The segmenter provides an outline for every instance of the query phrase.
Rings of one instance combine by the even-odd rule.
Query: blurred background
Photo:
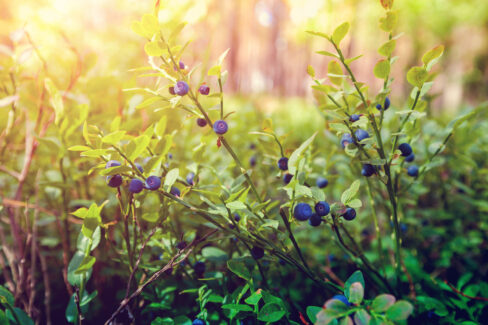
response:
[[[347,56],[365,55],[351,65],[359,80],[376,86],[375,93],[381,86],[381,81],[374,77],[372,71],[375,63],[380,57],[376,49],[387,40],[387,34],[378,30],[378,20],[384,11],[378,1],[362,0],[181,0],[177,1],[161,1],[160,20],[169,25],[185,20],[192,26],[184,29],[182,39],[192,39],[183,61],[190,67],[198,63],[210,64],[227,48],[231,49],[226,61],[229,77],[226,86],[228,92],[246,95],[255,94],[265,98],[306,96],[311,102],[310,79],[306,72],[308,64],[315,66],[318,76],[325,76],[329,58],[316,54],[317,50],[330,50],[324,41],[305,33],[306,29],[329,33],[339,24],[345,21],[351,22],[351,30],[343,46]],[[61,69],[72,60],[76,66],[77,56],[81,56],[84,70],[103,79],[113,77],[129,80],[134,78],[127,70],[144,65],[143,39],[131,31],[130,24],[144,13],[153,11],[154,0],[0,0],[1,51],[8,51],[11,34],[24,27],[45,57],[63,50]],[[395,55],[400,56],[392,71],[395,80],[392,97],[400,100],[406,97],[411,88],[406,84],[405,74],[410,66],[419,64],[422,53],[440,43],[446,46],[444,57],[437,69],[442,72],[436,80],[432,93],[438,97],[433,101],[433,109],[455,111],[460,105],[478,102],[488,98],[488,0],[397,0],[393,7],[401,13],[397,30],[403,33],[397,44]],[[27,44],[20,54],[28,60],[34,50]]]

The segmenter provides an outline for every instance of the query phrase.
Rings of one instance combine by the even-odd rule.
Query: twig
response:
[[[471,299],[484,301],[488,301],[488,298],[484,297],[474,296],[470,296],[465,294],[456,288],[452,285],[445,279],[444,278],[444,283],[448,285],[454,292],[464,297]]]
[[[79,288],[77,287],[75,287],[75,293],[74,300],[77,308],[78,314],[78,324],[76,325],[82,325],[82,322],[84,318],[82,314],[80,303]]]
[[[105,325],[109,325],[124,308],[128,305],[131,300],[141,294],[142,291],[150,284],[155,281],[167,270],[187,259],[189,255],[193,250],[194,246],[201,242],[218,231],[218,229],[214,229],[205,235],[201,238],[196,238],[186,247],[173,256],[169,262],[162,268],[156,272],[134,292],[127,298],[123,299],[119,306],[116,310],[111,316],[105,323]],[[176,261],[182,254],[184,256],[177,261]]]
[[[51,325],[51,292],[49,274],[48,272],[46,260],[44,256],[42,255],[39,247],[35,247],[37,248],[37,252],[40,262],[43,279],[44,288],[45,292],[44,297],[44,303],[46,310],[46,325]]]

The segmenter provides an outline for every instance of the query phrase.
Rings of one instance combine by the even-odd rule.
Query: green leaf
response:
[[[92,256],[85,256],[84,258],[78,267],[74,272],[76,274],[83,274],[90,269],[91,269],[96,261],[96,258]]]
[[[208,74],[210,76],[220,76],[221,72],[221,67],[220,65],[216,65],[209,69]]]
[[[330,81],[334,84],[338,86],[342,85],[343,79],[342,77],[336,77],[344,74],[340,65],[337,61],[330,61],[328,65],[328,74]]]
[[[380,54],[386,57],[391,57],[392,54],[396,46],[396,40],[394,40],[392,39],[381,45],[379,49],[378,50],[379,54]]]
[[[5,287],[0,285],[0,298],[4,298],[2,299],[2,303],[6,303],[5,302],[13,306],[14,306],[15,302],[13,294],[6,288]]]
[[[90,246],[91,244],[90,249],[92,251],[99,245],[101,237],[101,231],[99,226],[95,230],[91,239],[85,236],[84,236],[83,232],[79,232],[79,234],[77,240],[77,249],[80,251],[85,252],[88,248],[89,244]]]
[[[380,18],[379,23],[380,21],[380,28],[385,31],[387,32],[391,32],[396,26],[398,21],[398,15],[396,11],[387,11],[385,17]]]
[[[280,305],[276,303],[272,302],[264,305],[258,314],[258,320],[266,322],[274,322],[279,321],[285,314],[287,312],[283,309],[281,305]]]
[[[374,72],[373,70],[375,76],[380,79],[384,79],[388,78],[390,71],[390,62],[387,60],[382,60],[378,61],[374,68]]]
[[[90,276],[93,269],[89,269],[88,271],[83,274],[76,274],[75,272],[78,268],[82,262],[84,258],[84,252],[78,251],[76,251],[71,260],[68,266],[68,280],[71,285],[80,285],[84,277],[85,282]]]
[[[315,323],[317,319],[317,315],[322,309],[321,307],[313,306],[308,306],[306,309],[306,313],[308,317],[312,323]]]
[[[315,78],[315,72],[314,68],[310,65],[308,65],[307,69],[307,73],[313,78]]]
[[[423,67],[412,67],[407,73],[407,80],[410,84],[419,88],[419,90],[427,79],[428,75],[428,74],[427,70]]]
[[[346,22],[342,24],[335,29],[332,35],[332,41],[338,46],[341,41],[346,35],[348,31],[350,26],[348,22]]]
[[[391,306],[395,303],[396,299],[393,295],[387,294],[383,294],[376,296],[372,303],[372,309],[377,312],[383,312],[385,311]]]
[[[165,189],[169,191],[170,189],[176,181],[179,176],[179,168],[176,168],[169,170],[165,177],[164,184]]]
[[[346,191],[344,191],[341,197],[341,201],[344,205],[348,205],[349,201],[351,201],[357,195],[360,185],[360,180],[355,180],[351,185]]]
[[[262,295],[261,290],[257,290],[251,295],[247,298],[245,300],[246,303],[251,305],[255,305],[258,304],[262,297]]]
[[[221,306],[222,309],[227,309],[241,311],[251,311],[253,310],[250,306],[242,304],[226,304]]]
[[[351,58],[345,59],[345,63],[349,65],[352,62],[356,60],[357,60],[363,56],[364,55],[358,55],[358,56]]]
[[[445,305],[445,304],[438,300],[427,296],[417,296],[417,300],[422,306],[426,310],[434,310],[435,313],[439,316],[443,317],[447,316],[449,312],[448,311]]]
[[[165,49],[161,46],[163,46],[160,42],[156,41],[152,41],[145,44],[144,49],[147,55],[150,56],[158,57],[163,55],[165,53]]]
[[[19,320],[21,325],[34,325],[34,321],[28,316],[26,312],[19,308],[15,307],[13,310],[16,316]],[[6,314],[6,316],[11,320],[10,324],[17,324],[16,319],[12,314],[10,309],[7,309]]]
[[[59,125],[59,122],[64,115],[64,106],[62,97],[60,93],[52,80],[48,78],[46,78],[44,83],[45,83],[46,90],[47,90],[50,96],[50,100],[51,104],[54,109],[55,113],[55,124]]]
[[[318,51],[315,53],[320,54],[326,56],[334,57],[335,58],[339,59],[340,57],[336,54],[326,51]]]
[[[234,201],[226,204],[227,208],[231,209],[232,210],[242,210],[247,209],[247,207],[243,202],[239,201]]]
[[[301,144],[300,147],[295,150],[291,155],[288,162],[289,172],[294,175],[296,171],[299,158],[301,158],[302,154],[307,147],[312,143],[317,133],[314,133],[311,137]]]
[[[206,258],[206,260],[213,262],[223,262],[228,260],[228,256],[226,252],[221,249],[217,247],[214,247],[210,246],[208,247],[204,247],[201,252],[202,252],[202,256]]]
[[[362,203],[361,200],[356,198],[357,199],[354,199],[348,202],[348,207],[354,208],[356,209],[362,207]]]
[[[305,31],[308,33],[312,35],[322,37],[328,39],[326,40],[330,40],[329,36],[321,32],[311,31]]]
[[[425,67],[427,67],[431,61],[435,60],[441,57],[444,51],[444,46],[442,45],[438,45],[440,46],[437,46],[425,53],[422,58],[422,62],[423,62]]]
[[[141,20],[141,25],[144,31],[148,35],[154,35],[154,34],[159,32],[159,25],[158,20],[156,16],[152,14],[144,14]]]
[[[132,140],[130,144],[132,148],[131,149],[131,153],[129,154],[129,158],[130,160],[134,160],[140,156],[145,151],[148,146],[150,142],[150,138],[146,135],[142,135]]]
[[[116,131],[107,135],[102,138],[102,142],[105,143],[113,145],[116,145],[122,140],[126,133],[126,131]]]
[[[158,96],[153,96],[155,97],[150,97],[146,99],[135,107],[139,109],[147,107],[159,101],[163,100],[163,98]]]
[[[346,280],[344,288],[344,292],[345,296],[349,299],[348,295],[349,293],[349,289],[352,284],[352,283],[359,282],[363,287],[364,289],[365,285],[364,278],[361,271],[359,270],[357,270]]]
[[[387,309],[386,314],[386,315],[390,320],[395,321],[399,321],[406,320],[410,315],[413,311],[413,307],[410,303],[406,301],[400,300]]]
[[[79,145],[74,145],[76,146],[72,146],[67,149],[70,151],[83,151],[90,150],[91,148],[87,146]]]
[[[371,318],[371,317],[366,310],[362,309],[360,310],[358,310],[354,315],[354,319],[355,325],[368,325]]]
[[[251,273],[242,260],[232,259],[228,261],[227,260],[227,265],[228,269],[238,276],[248,281],[249,281],[251,277]]]
[[[349,286],[348,291],[348,301],[354,304],[359,304],[362,302],[364,295],[364,289],[363,285],[359,282],[354,282]]]

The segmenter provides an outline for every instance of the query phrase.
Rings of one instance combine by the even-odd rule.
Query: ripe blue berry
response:
[[[189,90],[189,85],[184,81],[178,81],[174,87],[175,94],[180,95],[178,96],[183,96],[187,94]]]
[[[320,177],[318,179],[317,177],[316,183],[317,187],[322,188],[324,188],[328,186],[328,180],[326,178]]]
[[[317,214],[313,214],[308,221],[311,226],[316,227],[320,225],[322,221],[321,217]]]
[[[319,201],[315,206],[315,210],[316,214],[320,217],[325,216],[330,212],[330,207],[328,203],[324,201]]]
[[[143,173],[143,168],[139,163],[135,163],[136,168],[142,173]]]
[[[197,118],[197,125],[200,127],[205,127],[207,125],[207,121],[203,118]]]
[[[234,213],[234,220],[237,222],[241,221],[239,220],[241,219],[239,214],[238,213]]]
[[[174,86],[170,86],[168,90],[171,95],[175,95],[175,90]]]
[[[180,60],[178,65],[180,70],[184,70],[185,69],[185,65],[184,62],[181,61]],[[176,66],[174,66],[174,70],[176,71],[178,70]]]
[[[121,163],[118,161],[115,160],[111,160],[107,162],[105,167],[106,169],[118,166],[121,166]]]
[[[362,170],[361,172],[363,176],[369,177],[373,175],[376,171],[374,166],[370,164],[363,164]]]
[[[262,259],[260,258],[264,257],[264,249],[258,246],[254,246],[251,250],[251,254],[253,258],[257,260],[258,259]]]
[[[343,149],[348,145],[348,144],[353,143],[353,139],[351,134],[347,133],[344,133],[341,139],[341,145]]]
[[[340,301],[349,306],[352,304],[348,301],[348,299],[343,295],[336,295],[331,299],[335,299]]]
[[[118,175],[113,175],[111,176],[107,176],[106,181],[108,185],[108,186],[113,187],[115,188],[120,186],[122,183],[122,176]]]
[[[355,135],[358,141],[360,142],[365,139],[368,138],[369,138],[369,133],[367,131],[360,129],[359,129],[355,131]]]
[[[352,114],[349,119],[350,122],[354,122],[359,120],[360,119],[360,115],[358,114]]]
[[[252,156],[249,161],[251,167],[253,167],[257,164],[257,160],[256,156]]]
[[[173,186],[172,188],[171,186],[170,193],[173,195],[177,197],[180,197],[181,193],[179,189],[178,188]]]
[[[313,214],[312,209],[309,204],[305,203],[299,203],[295,206],[294,211],[294,216],[297,220],[301,221],[305,221],[309,219],[312,215]]]
[[[208,95],[210,90],[209,86],[208,86],[204,84],[200,86],[198,92],[202,95]]]
[[[195,174],[193,172],[191,172],[187,174],[186,179],[187,183],[192,186],[196,183],[194,182]]]
[[[398,148],[401,152],[401,155],[405,157],[409,156],[413,151],[411,147],[408,143],[403,143],[399,145]]]
[[[187,244],[185,241],[180,241],[182,242],[178,242],[176,246],[179,250],[181,250],[185,248],[186,248]]]
[[[382,109],[382,108],[381,104],[377,104],[376,107],[377,109],[381,111]]]
[[[288,170],[288,158],[286,157],[281,157],[278,161],[278,165],[279,169],[284,170],[284,171]]]
[[[351,220],[355,219],[356,215],[356,212],[354,208],[347,208],[345,213],[341,216],[343,216],[345,220],[351,221]]]
[[[405,160],[407,162],[413,162],[415,158],[415,155],[412,153],[406,157]]]
[[[390,106],[391,102],[390,104],[390,99],[387,97],[386,96],[384,103],[384,109],[387,110]]]
[[[285,185],[288,185],[292,179],[293,177],[293,175],[289,173],[287,173],[283,175],[283,181]]]
[[[129,184],[129,191],[132,193],[139,193],[143,190],[144,186],[144,184],[141,180],[137,179],[132,179]]]
[[[205,272],[206,268],[206,266],[204,262],[198,261],[194,264],[193,268],[196,274],[201,275]]]
[[[410,166],[409,166],[407,170],[407,174],[412,177],[417,177],[419,172],[419,169],[417,165],[412,165]]]
[[[205,321],[204,321],[200,319],[195,319],[194,321],[193,319],[192,325],[206,325]]]
[[[216,120],[218,121],[214,122],[213,127],[214,132],[220,135],[224,134],[228,131],[228,127],[227,123],[223,120]]]
[[[156,176],[149,176],[146,180],[145,184],[147,189],[152,190],[158,190],[161,185],[161,181],[160,177]]]

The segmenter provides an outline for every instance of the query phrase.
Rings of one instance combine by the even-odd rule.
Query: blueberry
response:
[[[369,138],[369,133],[367,131],[360,129],[359,129],[355,131],[355,135],[358,141],[360,142],[365,139],[368,138]]]
[[[354,122],[359,120],[360,119],[360,115],[358,114],[352,114],[349,119],[350,122]]]
[[[144,184],[141,180],[137,179],[132,179],[129,184],[129,192],[134,193],[139,193],[143,190],[144,186]]]
[[[249,161],[251,167],[253,167],[257,164],[257,160],[256,156],[252,156]]]
[[[121,166],[121,163],[119,161],[115,160],[111,160],[107,162],[105,168],[107,169],[112,167]]]
[[[251,248],[251,254],[253,258],[257,260],[258,259],[262,259],[260,258],[264,257],[264,249],[258,246],[253,246],[255,247]]]
[[[320,217],[325,216],[330,212],[330,207],[328,203],[324,201],[319,201],[315,206],[315,210],[316,214]]]
[[[352,304],[348,301],[348,299],[343,295],[336,295],[331,299],[335,299],[340,301],[349,306]]]
[[[168,155],[168,159],[172,159],[173,157],[172,153],[168,153],[167,157]]]
[[[189,85],[184,81],[178,81],[174,87],[175,94],[180,95],[178,96],[183,96],[187,94],[189,90]]]
[[[282,157],[278,160],[278,164],[277,162],[279,169],[280,169],[284,171],[288,170],[288,158],[286,157]]]
[[[279,260],[279,264],[283,266],[286,265],[286,261],[280,258]]]
[[[237,222],[239,222],[241,218],[239,214],[238,213],[234,213],[234,220]]]
[[[161,181],[160,177],[156,176],[149,176],[146,180],[145,184],[147,189],[152,190],[158,190],[161,185]]]
[[[352,134],[346,133],[342,135],[341,141],[341,145],[343,149],[348,145],[348,144],[353,143],[353,139],[351,135]]]
[[[408,229],[407,225],[403,223],[400,223],[400,228],[402,233],[406,233]]]
[[[328,186],[328,180],[326,178],[320,177],[318,179],[317,177],[316,183],[317,187],[322,188],[324,188]]]
[[[204,321],[200,319],[195,319],[194,321],[193,319],[192,325],[206,325],[205,321]]]
[[[185,69],[185,65],[184,62],[180,61],[179,62],[179,68],[180,70],[184,70]],[[174,65],[174,70],[177,71],[177,67],[175,66]]]
[[[390,106],[391,102],[390,104],[390,99],[387,97],[386,96],[384,103],[384,109],[387,110]]]
[[[312,209],[309,204],[305,203],[299,203],[295,206],[294,211],[294,216],[297,220],[301,221],[305,221],[309,219],[312,215],[313,214]]]
[[[377,104],[376,107],[377,109],[381,111],[382,109],[382,108],[381,104]]]
[[[403,143],[399,145],[398,148],[401,152],[401,155],[404,157],[406,157],[410,155],[413,151],[411,147],[408,143]]]
[[[197,118],[197,125],[200,127],[205,127],[207,125],[207,121],[203,118]]]
[[[415,155],[412,153],[406,157],[405,160],[407,162],[413,162],[415,158]]]
[[[198,92],[202,95],[208,95],[210,90],[209,86],[208,86],[204,84],[200,86]]]
[[[232,223],[228,223],[228,227],[231,229],[234,229],[235,227],[236,226]]]
[[[189,172],[191,173],[188,173],[186,177],[186,181],[189,185],[193,186],[195,183],[195,174],[193,172]]]
[[[198,261],[194,264],[193,268],[196,274],[201,275],[205,272],[206,268],[206,266],[204,262]]]
[[[317,214],[313,214],[308,221],[311,226],[316,227],[320,225],[322,221],[321,217]]]
[[[135,163],[136,168],[142,173],[143,173],[143,168],[139,163]]]
[[[175,90],[174,86],[170,86],[168,90],[171,95],[175,95]]]
[[[419,169],[417,165],[412,165],[410,166],[409,166],[407,170],[407,174],[412,177],[417,177],[418,175]]]
[[[289,184],[293,177],[293,175],[289,173],[285,173],[287,174],[284,174],[283,179],[283,181],[285,185]]]
[[[173,269],[171,266],[170,268],[169,268],[165,271],[164,272],[165,274],[169,276],[172,275]]]
[[[187,244],[185,241],[180,241],[182,242],[178,242],[176,246],[179,250],[181,250],[185,248],[186,248]]]
[[[117,174],[118,175],[107,176],[106,181],[108,185],[108,186],[113,187],[115,188],[120,186],[122,183],[122,176]]]
[[[228,131],[228,127],[227,123],[223,120],[218,120],[213,124],[213,128],[214,132],[220,135],[224,134]]]
[[[249,146],[249,149],[253,150],[256,149],[256,145],[253,143],[252,142]]]
[[[345,212],[342,216],[343,216],[345,220],[351,221],[351,220],[355,219],[356,215],[356,212],[354,208],[347,208]]]
[[[178,188],[173,186],[172,188],[171,186],[170,193],[173,195],[177,197],[180,197],[181,193],[179,189]]]
[[[361,173],[364,176],[369,177],[373,175],[376,171],[374,166],[370,164],[363,164],[362,170]]]

